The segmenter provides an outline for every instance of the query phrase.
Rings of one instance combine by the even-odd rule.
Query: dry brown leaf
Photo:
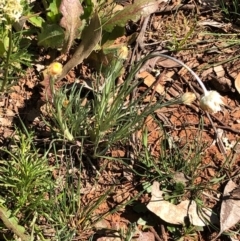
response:
[[[199,21],[198,24],[198,25],[203,26],[209,26],[222,29],[222,30],[226,31],[225,29],[230,27],[228,26],[230,25],[219,22],[209,19],[207,19],[203,21]]]
[[[180,172],[175,172],[173,176],[173,178],[175,181],[176,182],[180,182],[184,184],[185,186],[188,181],[185,176],[184,173]]]
[[[219,221],[216,215],[213,213],[211,209],[202,208],[200,212],[195,201],[191,201],[191,203],[188,210],[188,216],[191,224],[192,224],[195,226],[205,226],[209,224],[214,224],[219,223]]]
[[[50,87],[50,77],[47,73],[46,71],[47,70],[43,71],[43,79],[40,83],[41,87],[42,85],[41,95],[41,99],[43,102],[47,101],[52,100],[53,97],[51,96],[53,95],[52,91]]]
[[[80,33],[79,28],[81,27],[82,23],[80,17],[83,13],[84,12],[81,4],[79,0],[61,0],[61,4],[59,9],[63,16],[60,22],[60,24],[64,29],[65,27],[65,43],[63,49],[64,53],[68,52],[74,40],[79,34]]]
[[[6,116],[9,117],[14,117],[16,114],[13,110],[9,109],[6,109]]]
[[[205,78],[210,74],[212,74],[213,70],[213,68],[211,67],[205,70],[201,73],[201,78]]]
[[[79,64],[86,58],[90,55],[93,50],[100,40],[101,38],[102,31],[101,26],[100,19],[97,12],[94,12],[89,25],[85,27],[82,33],[82,41],[75,51],[71,59],[64,65],[61,76],[58,78],[58,82],[59,81],[66,76],[69,71]]]
[[[220,219],[220,231],[218,235],[219,236],[225,231],[229,229],[235,225],[240,221],[240,199],[234,199],[231,195],[232,191],[238,187],[232,180],[230,180],[225,187],[223,195],[223,201],[221,206]]]
[[[159,60],[158,59],[157,65],[165,68],[170,68],[179,67],[182,66],[178,63],[175,63],[177,62],[170,59],[162,58]]]
[[[144,84],[148,86],[148,87],[152,86],[155,81],[156,81],[155,77],[148,72],[146,71],[144,71],[138,74],[138,78],[140,78],[144,79]],[[164,92],[164,87],[162,85],[158,84],[156,88],[156,92],[160,94],[161,95],[163,95],[165,91]],[[154,86],[153,88],[155,88]]]
[[[153,97],[149,95],[147,96],[143,99],[143,103],[149,103],[151,100],[151,103],[156,103],[157,99],[155,96]]]
[[[239,94],[240,94],[240,73],[239,73],[236,78],[235,81],[235,87]]]

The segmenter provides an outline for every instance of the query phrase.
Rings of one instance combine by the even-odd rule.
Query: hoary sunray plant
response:
[[[155,110],[165,106],[176,104],[189,104],[195,100],[195,95],[191,93],[186,93],[178,98],[166,102],[160,100],[154,104],[152,103],[144,104],[143,100],[148,95],[152,88],[148,88],[144,94],[138,94],[137,98],[131,100],[129,99],[134,90],[142,83],[141,80],[133,80],[140,67],[149,57],[138,63],[122,83],[116,85],[116,80],[121,77],[123,70],[123,63],[127,55],[127,50],[124,46],[120,52],[116,53],[116,57],[102,74],[105,77],[102,85],[98,79],[95,87],[90,90],[93,97],[93,99],[84,100],[85,96],[81,94],[85,88],[83,85],[75,83],[71,88],[64,88],[53,93],[53,111],[50,111],[56,126],[52,126],[53,130],[61,133],[62,137],[69,141],[77,141],[79,136],[87,139],[93,148],[93,155],[96,157],[106,153],[110,146],[114,145],[119,141],[127,140],[131,134],[141,127],[145,118]]]

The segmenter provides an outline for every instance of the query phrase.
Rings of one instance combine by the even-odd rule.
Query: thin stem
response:
[[[176,62],[181,65],[189,71],[195,78],[201,87],[204,93],[205,96],[208,92],[208,91],[205,86],[204,84],[198,75],[189,67],[181,61],[175,58],[164,54],[158,53],[158,55],[163,57],[166,58],[170,59]]]
[[[11,26],[8,33],[9,41],[9,45],[7,53],[7,57],[5,67],[4,78],[1,88],[1,92],[3,92],[8,79],[9,68],[10,58],[12,51],[12,30]]]

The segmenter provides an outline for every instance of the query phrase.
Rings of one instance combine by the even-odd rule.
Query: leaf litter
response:
[[[226,185],[223,193],[222,200],[220,215],[220,231],[218,235],[219,236],[225,231],[229,230],[231,228],[235,225],[240,221],[240,195],[239,186],[231,180],[229,180]]]

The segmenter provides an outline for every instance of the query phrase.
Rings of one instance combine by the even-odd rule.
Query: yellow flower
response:
[[[61,65],[63,64],[56,62],[54,62],[48,66],[47,71],[47,72],[51,77],[56,78],[61,75],[63,66]]]
[[[188,105],[192,104],[192,102],[196,100],[196,96],[195,94],[191,92],[186,92],[188,93],[184,93],[181,98],[181,100],[183,104]]]
[[[200,102],[200,106],[202,109],[211,113],[215,113],[219,111],[221,111],[222,108],[220,108],[224,105],[223,98],[217,91],[209,91],[201,98]]]

